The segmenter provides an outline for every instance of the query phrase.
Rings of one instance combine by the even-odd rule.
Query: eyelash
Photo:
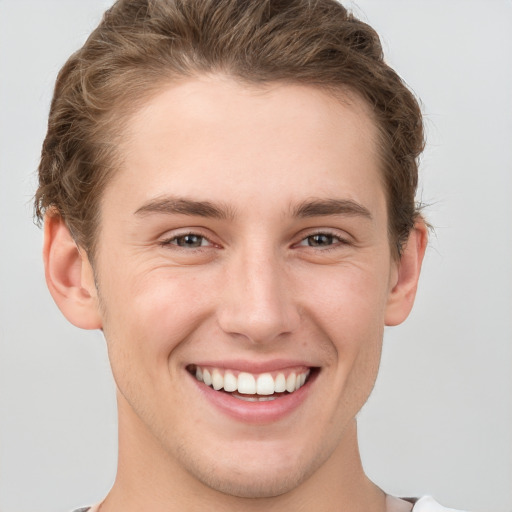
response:
[[[309,234],[300,241],[297,245],[312,248],[316,247],[307,244],[308,239],[310,239],[316,236],[325,236],[330,238],[332,242],[328,245],[322,247],[317,245],[316,249],[325,252],[335,250],[342,246],[350,245],[350,241],[328,230],[322,230]]]
[[[202,245],[204,241],[211,245],[216,245],[207,237],[197,232],[189,231],[160,241],[159,245],[163,247],[173,246],[179,250],[188,250],[200,251],[205,250],[206,247]],[[307,243],[308,239],[311,239],[316,236],[325,236],[331,238],[331,243],[326,246],[316,246],[317,250],[324,252],[335,250],[342,246],[350,245],[350,242],[346,239],[328,230],[323,230],[308,234],[296,244],[293,246],[314,248],[316,247]],[[193,236],[201,239],[201,246],[196,247],[187,247],[178,245],[178,240],[188,236]]]
[[[196,232],[191,231],[189,232],[185,232],[166,239],[160,241],[159,245],[163,247],[174,246],[178,249],[189,250],[196,250],[194,251],[204,250],[203,244],[198,247],[192,247],[186,248],[188,247],[178,245],[177,241],[184,238],[188,236],[193,236],[202,239],[201,241],[207,241],[210,245],[216,245],[205,236]]]

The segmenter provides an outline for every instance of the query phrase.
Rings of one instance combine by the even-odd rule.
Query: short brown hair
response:
[[[389,215],[389,232],[394,254],[398,256],[418,216],[415,198],[418,176],[418,157],[424,146],[422,116],[417,101],[398,75],[385,63],[379,37],[371,27],[357,19],[335,0],[119,0],[105,14],[82,48],[70,57],[58,75],[39,167],[39,186],[35,198],[36,217],[41,220],[48,208],[57,211],[65,220],[77,243],[93,257],[101,194],[113,170],[119,167],[119,157],[116,153],[116,139],[121,134],[124,118],[163,85],[177,79],[209,73],[222,73],[247,83],[281,82],[306,84],[332,90],[348,89],[362,96],[371,108],[377,126]]]

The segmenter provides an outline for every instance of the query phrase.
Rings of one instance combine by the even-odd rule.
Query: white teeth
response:
[[[276,393],[280,393],[286,391],[286,379],[283,373],[279,373],[276,377],[275,382],[275,391]]]
[[[237,379],[231,372],[227,371],[224,376],[224,390],[227,392],[231,392],[236,391],[238,387],[238,383]]]
[[[238,376],[238,392],[244,394],[256,394],[256,383],[255,379],[253,375],[245,372],[241,372]]]
[[[255,402],[259,401],[259,398],[254,396],[249,395],[247,396],[240,395],[236,394],[238,395],[233,395],[237,398],[241,400],[251,402]]]
[[[282,393],[286,391],[292,393],[304,385],[309,374],[310,370],[301,373],[291,372],[286,378],[283,372],[278,373],[274,378],[271,373],[265,373],[256,375],[246,372],[240,372],[237,377],[231,370],[222,370],[217,368],[209,369],[196,367],[195,372],[195,376],[198,381],[203,382],[207,385],[218,391],[222,389],[227,392],[231,393],[235,392],[233,396],[248,401],[256,401],[275,400],[278,396],[271,396],[277,393]],[[240,396],[243,395],[260,395],[255,397],[253,396]]]
[[[223,376],[218,369],[214,369],[212,373],[212,385],[215,390],[219,390],[223,388],[224,386],[224,378]]]
[[[248,396],[242,395],[237,395],[232,395],[239,399],[243,401],[253,402],[272,401],[277,399],[279,397],[269,396],[261,396],[257,397],[252,395],[246,395]]]
[[[296,376],[295,373],[291,373],[286,380],[286,390],[291,393],[291,392],[295,391]]]
[[[256,382],[256,393],[259,395],[272,395],[275,390],[274,380],[270,373],[265,373],[259,375]]]

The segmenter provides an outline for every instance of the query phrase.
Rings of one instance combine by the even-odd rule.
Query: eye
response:
[[[192,233],[188,233],[182,235],[176,236],[161,242],[162,245],[174,245],[183,248],[188,248],[193,249],[203,247],[210,245],[210,243],[204,236]]]
[[[316,248],[327,248],[338,245],[343,244],[348,242],[333,234],[327,233],[315,233],[303,239],[299,244],[301,246],[306,246]]]
[[[329,246],[333,244],[335,238],[333,235],[324,233],[319,233],[307,237],[305,240],[308,246],[313,247],[324,247]]]

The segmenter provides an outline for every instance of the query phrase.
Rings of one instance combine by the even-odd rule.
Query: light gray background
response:
[[[431,204],[426,213],[437,229],[428,252],[415,310],[406,324],[386,332],[382,371],[372,398],[359,417],[363,460],[369,475],[388,491],[400,495],[431,494],[446,505],[476,512],[512,512],[512,155],[512,2],[508,0],[362,0],[349,4],[381,33],[387,57],[423,101],[429,146],[422,161],[421,200]],[[79,331],[62,318],[46,290],[40,256],[42,233],[31,223],[31,198],[54,78],[70,52],[78,48],[110,2],[106,0],[0,0],[0,468],[0,511],[5,512],[61,512],[98,501],[109,489],[115,472],[116,436],[115,398],[103,341],[100,333]]]

